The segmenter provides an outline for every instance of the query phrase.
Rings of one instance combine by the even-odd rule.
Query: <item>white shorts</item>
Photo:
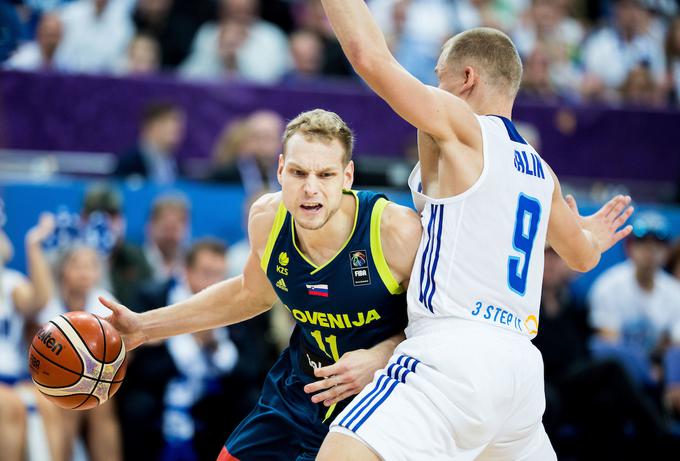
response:
[[[542,356],[528,339],[518,334],[470,321],[439,319],[436,329],[407,339],[397,349],[385,369],[376,372],[373,380],[332,423],[330,431],[346,434],[361,440],[384,460],[513,460],[557,460],[541,421],[545,406]]]

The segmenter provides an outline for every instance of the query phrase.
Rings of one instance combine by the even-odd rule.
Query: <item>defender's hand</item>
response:
[[[142,331],[141,315],[130,310],[126,307],[116,302],[100,296],[99,300],[101,304],[111,310],[112,314],[104,318],[118,331],[122,338],[127,351],[134,349],[148,340]]]
[[[633,227],[629,225],[618,231],[625,223],[634,211],[633,207],[630,206],[631,200],[630,196],[617,195],[608,202],[594,214],[589,216],[580,216],[575,199],[569,194],[565,199],[569,207],[575,215],[581,227],[589,231],[595,238],[601,253],[605,252],[619,241],[629,235]]]
[[[322,402],[328,407],[358,393],[372,381],[375,372],[384,366],[384,358],[381,354],[371,350],[360,349],[346,353],[334,364],[314,370],[316,376],[324,379],[309,384],[304,387],[304,391],[309,394],[314,394],[311,399],[314,403]]]

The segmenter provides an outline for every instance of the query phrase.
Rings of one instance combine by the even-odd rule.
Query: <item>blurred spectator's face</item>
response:
[[[535,0],[533,8],[533,16],[536,27],[541,34],[549,34],[555,32],[554,29],[559,23],[561,19],[562,13],[559,5],[556,0]]]
[[[129,66],[128,71],[130,74],[137,75],[149,74],[157,72],[159,67],[159,53],[158,44],[152,38],[144,36],[138,36],[132,42],[129,49]]]
[[[150,231],[150,235],[153,242],[163,254],[173,254],[180,248],[186,236],[188,228],[188,216],[185,210],[178,207],[167,207],[159,212],[155,219],[151,222]]]
[[[186,268],[186,278],[190,289],[192,293],[196,293],[212,285],[224,280],[227,269],[225,255],[215,252],[207,250],[202,250],[197,253],[192,265]]]
[[[631,238],[629,245],[629,256],[639,272],[649,275],[651,275],[661,268],[667,256],[668,247],[665,243],[650,236],[643,238]]]
[[[101,276],[101,264],[98,255],[94,249],[83,247],[73,251],[64,263],[61,274],[62,291],[70,293],[76,293],[84,295],[94,288],[97,284]]]
[[[542,87],[551,85],[550,84],[549,70],[550,66],[548,55],[538,46],[527,59],[525,70],[523,77],[526,83],[527,83],[534,87]]]
[[[273,112],[267,111],[263,111],[255,113],[248,118],[248,135],[249,139],[247,144],[249,149],[248,153],[253,155],[257,158],[264,164],[272,163],[276,161],[280,148],[281,139],[284,127],[283,121],[279,115]]]
[[[241,22],[250,22],[255,15],[256,17],[259,7],[259,0],[221,0],[221,5],[223,18],[229,18]]]
[[[164,115],[148,124],[145,137],[165,152],[171,153],[178,147],[184,137],[185,123],[185,118],[183,113],[179,112],[173,112]]]
[[[638,0],[620,0],[616,3],[615,10],[615,15],[614,15],[617,26],[624,35],[629,38],[633,37],[636,35],[639,28],[643,23],[645,19],[645,11],[640,4]]]
[[[290,47],[296,70],[303,75],[317,75],[321,72],[322,58],[322,42],[316,34],[307,32],[301,32],[296,34],[291,38]]]
[[[41,20],[37,32],[37,41],[44,54],[52,54],[56,49],[62,37],[62,23],[58,16],[53,14],[45,14]]]
[[[287,140],[285,158],[281,156],[279,162],[278,178],[282,188],[282,199],[287,209],[293,216],[297,225],[304,229],[313,230],[323,227],[340,207],[344,189],[350,189],[353,179],[353,163],[349,162],[347,166],[343,165],[344,150],[337,138],[330,142],[324,142],[314,139],[309,139],[297,132]]]
[[[573,274],[564,261],[553,249],[549,248],[545,252],[543,284],[544,289],[553,290],[560,289],[566,285]]]
[[[173,0],[138,0],[136,10],[148,19],[154,20],[161,20],[168,14],[173,4]]]

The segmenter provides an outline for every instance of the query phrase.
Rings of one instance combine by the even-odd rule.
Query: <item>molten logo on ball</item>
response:
[[[46,329],[42,329],[37,333],[37,338],[50,350],[57,355],[59,355],[63,349],[62,344],[58,342],[52,337],[50,332],[45,330]]]

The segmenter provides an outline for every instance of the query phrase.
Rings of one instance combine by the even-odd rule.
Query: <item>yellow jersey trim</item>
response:
[[[322,265],[318,266],[311,261],[298,247],[296,241],[296,237],[294,219],[291,214],[291,233],[293,245],[298,253],[307,263],[311,265],[315,269],[309,273],[314,274],[325,268],[329,264],[336,259],[336,258],[346,247],[354,235],[358,219],[359,205],[359,198],[355,191],[351,190],[344,190],[343,194],[351,194],[354,196],[356,203],[354,221],[352,229],[349,235],[344,243],[334,256],[328,260]]]
[[[381,219],[384,209],[391,202],[381,197],[375,204],[372,211],[370,226],[370,245],[373,261],[384,284],[390,293],[394,295],[403,293],[404,289],[392,275],[383,253],[380,230]]]
[[[277,210],[273,224],[269,234],[265,249],[261,259],[261,267],[265,274],[267,273],[267,269],[273,248],[282,227],[285,221],[287,211],[282,201],[281,201]]]

